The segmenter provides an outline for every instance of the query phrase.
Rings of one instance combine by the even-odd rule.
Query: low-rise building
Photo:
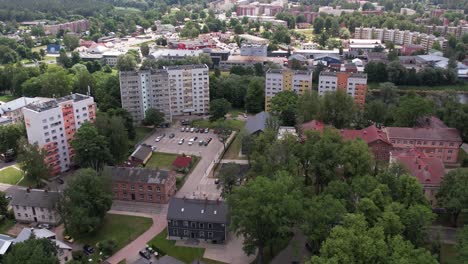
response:
[[[434,157],[429,157],[424,153],[414,149],[410,148],[405,150],[393,151],[391,153],[390,163],[402,165],[412,175],[419,181],[423,188],[423,191],[431,206],[436,206],[437,204],[436,195],[440,188],[441,183],[445,174],[445,167],[441,159]]]
[[[284,66],[288,62],[287,58],[272,57],[250,56],[242,56],[232,55],[225,61],[221,61],[219,64],[220,69],[226,71],[230,70],[230,69],[235,66],[250,67],[254,67],[256,63],[257,64],[265,65],[269,63],[272,63],[280,66]]]
[[[113,200],[133,201],[155,203],[168,203],[170,198],[176,193],[176,179],[175,172],[166,170],[135,167],[136,168],[120,167],[105,167],[104,170],[105,175],[109,175],[112,181]]]
[[[364,107],[367,91],[367,74],[361,73],[337,72],[326,72],[322,71],[319,76],[319,82],[318,91],[319,95],[323,95],[327,92],[335,92],[339,90],[346,92],[349,96],[353,97],[356,104],[361,107]]]
[[[240,55],[243,56],[259,56],[266,57],[267,55],[267,45],[265,44],[242,44],[240,50]]]
[[[1,103],[0,106],[0,116],[4,118],[7,118],[11,120],[11,123],[21,123],[25,120],[24,119],[22,108],[29,104],[48,101],[52,100],[49,98],[33,97],[35,98],[27,97],[21,97],[14,100],[5,103]]]
[[[287,126],[281,126],[278,128],[277,139],[280,140],[281,140],[287,137],[288,136],[298,137],[298,135],[297,131],[295,127]]]
[[[298,94],[303,94],[312,90],[312,71],[287,70],[275,69],[271,69],[266,72],[265,91],[265,111],[269,111],[271,99],[278,93],[284,91],[292,91]]]
[[[58,212],[57,205],[59,198],[59,193],[43,190],[29,189],[22,189],[13,189],[11,205],[13,209],[15,218],[18,222],[25,223],[45,223],[54,225],[58,225],[61,220],[60,214]]]
[[[217,200],[178,198],[172,198],[169,204],[169,207],[167,215],[168,227],[168,238],[172,240],[185,239],[192,239],[208,241],[212,243],[223,243],[227,240],[228,234],[228,227],[229,223],[228,218],[228,207],[223,201]]]
[[[361,130],[349,129],[341,129],[340,134],[344,140],[349,140],[362,139],[368,145],[369,149],[372,153],[375,161],[384,161],[388,162],[390,157],[390,152],[393,148],[391,144],[385,131],[376,127],[374,124],[370,126]]]

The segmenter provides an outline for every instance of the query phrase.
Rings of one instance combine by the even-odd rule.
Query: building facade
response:
[[[242,44],[240,50],[240,55],[243,56],[259,56],[266,57],[267,55],[267,45],[263,44]]]
[[[341,129],[340,134],[345,140],[349,140],[362,139],[368,146],[370,151],[374,157],[374,161],[383,161],[388,162],[390,158],[390,153],[393,149],[392,145],[388,139],[386,132],[381,129],[377,128],[374,124],[368,127],[360,130],[348,129]]]
[[[168,238],[171,240],[188,239],[192,239],[208,241],[212,243],[224,243],[228,236],[228,209],[226,204],[222,201],[205,200],[199,199],[177,198],[172,198],[169,204],[169,207],[167,215],[168,227]]]
[[[365,106],[365,102],[367,91],[367,74],[360,73],[338,72],[327,72],[321,71],[319,78],[318,91],[319,95],[323,95],[327,92],[335,92],[340,90],[346,93],[350,96],[353,97],[356,104],[361,107]]]
[[[83,20],[79,20],[60,24],[50,25],[45,25],[43,26],[44,30],[45,33],[51,35],[56,35],[60,30],[73,32],[75,33],[84,32],[90,29],[90,22],[86,19],[81,19]]]
[[[48,98],[44,98],[36,97],[32,98],[28,97],[21,97],[6,103],[0,104],[0,116],[6,118],[10,119],[12,123],[20,123],[24,122],[24,120],[22,108],[29,104],[43,101],[47,101],[51,100]]]
[[[429,157],[435,157],[440,159],[445,163],[456,163],[458,158],[459,149],[462,142],[459,131],[455,128],[441,127],[419,127],[415,128],[393,127],[387,127],[386,130],[391,143],[396,150],[400,150],[412,148],[422,152]]]
[[[109,175],[112,181],[113,199],[118,200],[154,203],[168,203],[170,199],[176,192],[176,176],[174,171],[170,171],[157,169],[134,167],[136,168],[120,167],[105,167],[104,172]]]
[[[121,99],[122,97],[122,107],[130,112],[135,122],[140,122],[144,119],[146,110],[154,108],[164,113],[167,121],[171,122],[173,116],[209,113],[209,82],[208,67],[205,65],[183,65],[181,66],[172,66],[166,67],[162,70],[146,70],[123,72],[119,72]]]
[[[51,175],[56,175],[59,173],[69,170],[75,154],[70,142],[74,139],[76,131],[86,122],[95,122],[96,112],[96,107],[93,97],[80,94],[74,94],[40,103],[30,104],[23,108],[23,113],[29,144],[36,144],[40,147],[46,150],[46,158],[45,162],[49,166]]]
[[[16,221],[23,223],[45,223],[54,225],[58,225],[61,220],[60,214],[58,212],[57,205],[59,198],[59,193],[42,190],[31,189],[15,189],[12,195],[12,200],[11,205],[13,209]]]
[[[284,91],[292,91],[298,94],[303,94],[308,91],[310,92],[312,89],[312,71],[301,71],[285,70],[271,69],[266,72],[265,91],[265,111],[269,112],[271,99],[278,93]]]

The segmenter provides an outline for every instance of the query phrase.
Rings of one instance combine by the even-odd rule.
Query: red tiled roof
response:
[[[380,140],[390,145],[387,135],[383,130],[379,129],[374,125],[369,126],[369,127],[359,130],[348,129],[344,129],[340,130],[340,135],[346,140],[353,140],[357,138],[361,138],[363,140],[368,144]]]
[[[308,122],[302,124],[302,130],[303,132],[308,131],[317,131],[322,132],[325,126],[323,122],[316,120],[312,120]]]
[[[454,141],[458,141],[461,143],[461,139],[460,134],[458,130],[454,128],[416,128],[394,127],[387,127],[386,130],[389,138],[392,139],[396,138],[399,139],[410,139],[431,140]]]
[[[423,152],[412,149],[407,149],[405,150],[392,152],[392,157],[397,162],[401,164],[407,168],[411,174],[416,177],[421,184],[426,185],[440,186],[440,185],[445,174],[445,168],[443,162],[439,158],[433,157],[427,157]]]
[[[190,165],[192,158],[193,157],[187,156],[178,156],[175,160],[172,165],[175,167],[180,168],[186,168]]]

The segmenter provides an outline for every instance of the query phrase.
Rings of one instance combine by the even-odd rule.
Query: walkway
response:
[[[107,263],[113,264],[117,264],[121,261],[125,259],[127,263],[131,263],[135,261],[139,258],[139,251],[145,248],[148,242],[165,229],[167,225],[166,217],[167,213],[167,207],[164,207],[163,211],[157,215],[151,215],[143,213],[129,212],[120,211],[112,210],[107,213],[115,214],[128,215],[145,217],[152,218],[153,224],[149,229],[133,241],[123,248],[117,252],[107,260]]]

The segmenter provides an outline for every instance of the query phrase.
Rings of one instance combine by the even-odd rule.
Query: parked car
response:
[[[70,242],[68,243],[73,243],[74,242],[74,238],[71,238],[73,237],[66,235],[68,236],[64,236],[65,241]]]
[[[174,132],[173,134],[172,132],[169,136],[169,138],[174,138],[175,136]]]
[[[195,141],[197,141],[198,137],[196,136],[192,139]]]
[[[209,146],[208,145],[212,140],[212,138],[208,138],[206,142],[205,141],[205,146]]]
[[[205,128],[204,133],[209,133],[209,128]]]
[[[5,198],[8,200],[12,200],[12,196],[10,195],[5,195]]]
[[[219,184],[220,181],[219,178],[216,178],[215,180],[215,184]]]
[[[183,132],[185,132],[186,127],[185,129],[185,127],[181,127],[180,131]]]
[[[89,255],[93,254],[95,250],[94,249],[94,248],[89,245],[84,245],[83,248],[84,253],[88,255]]]
[[[205,141],[201,140],[199,142],[199,146],[203,146],[204,142]]]
[[[195,129],[193,126],[191,129],[190,127],[190,133],[193,133]]]
[[[184,139],[183,138],[178,141],[178,145],[182,145],[184,143]]]
[[[45,229],[49,229],[52,227],[48,224],[40,224],[36,227]]]
[[[146,250],[141,250],[139,253],[140,256],[146,259],[150,259],[151,258],[151,254]]]
[[[194,141],[194,138],[190,138],[188,142],[189,147],[190,146],[193,145]]]
[[[198,128],[199,127],[195,128],[195,133],[197,133],[201,130]]]
[[[156,136],[155,142],[160,142],[161,138],[159,135],[157,138]]]
[[[152,151],[155,152],[157,148],[155,146],[151,146]]]
[[[64,180],[60,178],[57,178],[56,181],[60,184],[64,184]]]

